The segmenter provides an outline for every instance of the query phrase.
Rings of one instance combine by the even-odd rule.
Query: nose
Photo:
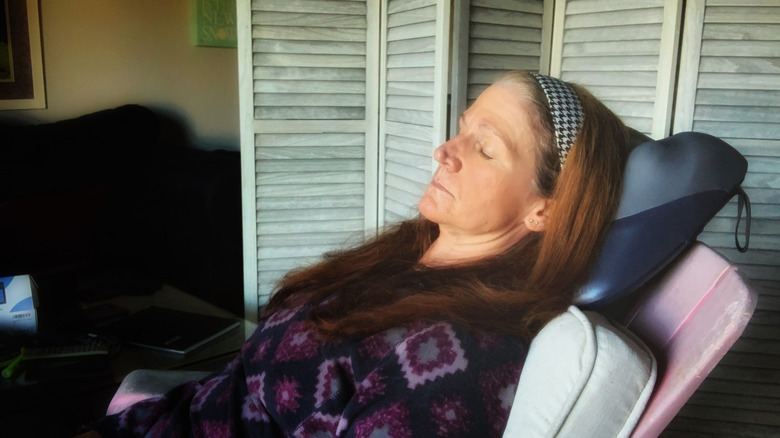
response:
[[[452,172],[458,172],[462,166],[462,162],[459,156],[459,136],[456,136],[441,145],[434,150],[434,159],[443,167]]]

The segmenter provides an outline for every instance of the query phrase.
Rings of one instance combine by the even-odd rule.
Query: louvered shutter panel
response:
[[[686,434],[739,437],[776,435],[780,424],[777,377],[780,369],[777,359],[780,354],[780,235],[780,3],[773,0],[689,0],[686,7],[686,17],[674,128],[676,132],[691,130],[709,133],[721,138],[739,150],[748,159],[749,167],[743,186],[752,201],[752,220],[750,250],[743,254],[735,250],[734,237],[737,209],[735,200],[727,206],[708,225],[699,238],[739,265],[740,271],[760,293],[757,310],[746,331],[669,427],[670,431]]]
[[[446,130],[447,85],[449,42],[450,2],[441,0],[391,0],[382,4],[382,57],[380,70],[379,183],[379,224],[386,224],[409,218],[417,214],[417,202],[431,178],[433,167],[432,150],[445,140]]]
[[[244,162],[245,230],[256,230],[245,233],[245,265],[256,273],[256,285],[247,279],[247,290],[256,287],[257,304],[264,304],[277,280],[289,270],[318,260],[322,253],[361,239],[364,233],[376,227],[375,181],[366,178],[366,169],[376,170],[375,125],[366,118],[377,110],[367,95],[368,83],[376,82],[367,44],[377,40],[378,29],[368,29],[375,2],[312,0],[252,0],[244,0],[239,7],[239,30],[244,34],[239,47],[241,92],[242,156]]]
[[[454,35],[455,54],[453,58],[453,108],[450,119],[450,135],[457,134],[457,121],[461,113],[502,73],[513,70],[523,70],[547,72],[548,68],[552,1],[534,0],[473,0],[460,2],[459,8],[455,10],[456,31]]]
[[[637,0],[615,1],[591,0],[569,0],[556,2],[551,74],[584,86],[600,99],[629,126],[655,138],[664,138],[670,131],[672,92],[673,92],[680,18],[681,0]]]

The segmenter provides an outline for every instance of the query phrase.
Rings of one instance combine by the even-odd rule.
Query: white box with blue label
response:
[[[37,287],[33,279],[27,274],[7,277],[0,277],[0,332],[12,334],[32,334],[37,331],[38,323],[37,310],[38,306]]]

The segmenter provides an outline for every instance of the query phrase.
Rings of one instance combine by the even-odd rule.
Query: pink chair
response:
[[[598,311],[582,311],[573,306],[545,326],[531,344],[520,379],[504,437],[646,438],[659,436],[744,330],[755,309],[757,298],[736,271],[735,267],[704,244],[697,242],[677,258],[660,274],[625,300]]]
[[[635,438],[656,437],[662,432],[694,392],[743,332],[756,307],[757,294],[748,287],[733,265],[703,243],[697,242],[684,254],[655,282],[648,285],[628,312],[612,316],[641,338],[654,353],[658,362],[658,379],[652,395],[631,436]]]

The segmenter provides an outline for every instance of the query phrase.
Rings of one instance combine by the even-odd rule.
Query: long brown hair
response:
[[[535,188],[539,194],[552,199],[544,233],[532,233],[502,254],[468,264],[444,267],[424,267],[417,262],[438,236],[438,225],[420,217],[397,224],[361,246],[325,255],[323,261],[308,268],[292,272],[283,278],[265,310],[264,318],[283,307],[307,303],[319,305],[310,314],[324,337],[333,339],[365,336],[412,321],[429,318],[443,319],[493,333],[509,334],[529,339],[547,322],[567,307],[574,292],[586,280],[588,271],[604,237],[606,226],[614,215],[619,201],[623,169],[627,154],[628,132],[620,119],[583,88],[573,85],[582,103],[585,115],[582,127],[562,170],[558,160],[551,115],[542,89],[527,72],[510,72],[496,82],[519,90],[536,115],[537,165]]]

